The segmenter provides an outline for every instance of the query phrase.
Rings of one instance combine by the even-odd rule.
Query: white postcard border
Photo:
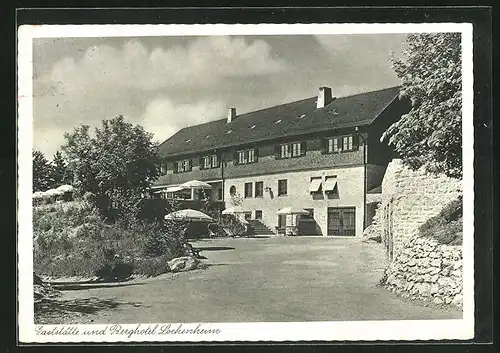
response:
[[[171,323],[163,335],[158,333],[167,323],[159,324],[153,333],[147,334],[148,327],[152,332],[155,325],[146,323],[120,325],[128,334],[110,334],[113,325],[34,325],[33,290],[32,187],[32,168],[31,157],[33,141],[33,38],[154,36],[207,35],[284,35],[313,34],[357,34],[458,32],[462,33],[463,141],[474,141],[473,116],[473,84],[472,23],[414,23],[409,24],[280,24],[234,25],[218,24],[196,25],[24,25],[18,28],[18,254],[18,340],[24,343],[63,342],[100,342],[213,341],[339,341],[416,340],[471,339],[474,335],[474,197],[473,142],[463,144],[463,203],[464,207],[463,270],[463,319],[457,320],[306,322],[247,323]],[[110,333],[102,335],[84,335],[84,331],[96,330]],[[199,334],[199,328],[209,330],[220,330],[219,333]],[[59,330],[58,334],[36,334],[41,332],[50,333]],[[71,334],[71,329],[79,330],[79,334]],[[182,329],[193,331],[182,333]]]

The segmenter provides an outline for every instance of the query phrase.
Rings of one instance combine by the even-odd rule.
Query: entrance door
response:
[[[328,208],[328,236],[355,236],[355,207],[349,207],[347,208]]]

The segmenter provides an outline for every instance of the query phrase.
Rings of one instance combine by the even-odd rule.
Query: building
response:
[[[333,97],[331,87],[320,87],[317,96],[244,114],[238,115],[235,108],[230,108],[226,118],[182,129],[160,145],[160,154],[162,159],[161,174],[154,187],[157,191],[164,192],[167,198],[175,197],[196,199],[204,196],[190,190],[177,190],[176,186],[190,180],[200,180],[212,185],[208,197],[229,207],[235,198],[242,198],[241,206],[245,212],[245,217],[255,226],[265,226],[273,233],[278,233],[287,224],[297,222],[298,233],[304,235],[345,236],[361,236],[365,227],[370,224],[385,169],[392,158],[392,150],[379,140],[383,132],[409,110],[408,102],[399,99],[399,86],[340,98]],[[277,211],[287,206],[306,210],[310,214],[290,219],[283,215],[278,215]]]

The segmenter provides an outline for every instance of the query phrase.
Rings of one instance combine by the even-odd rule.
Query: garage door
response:
[[[344,208],[328,208],[328,236],[355,236],[355,207],[346,207]]]

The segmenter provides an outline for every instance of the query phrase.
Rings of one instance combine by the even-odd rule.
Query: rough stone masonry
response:
[[[439,213],[445,205],[460,195],[462,191],[461,181],[443,176],[431,175],[422,170],[413,171],[403,165],[401,160],[393,160],[387,168],[382,184],[382,198],[376,212],[370,232],[380,234],[390,260],[390,264],[386,272],[385,283],[389,289],[411,298],[429,300],[437,304],[447,304],[462,305],[462,245],[440,245],[433,239],[419,237],[419,228],[425,221]]]
[[[449,304],[461,306],[463,301],[462,290],[462,245],[454,245],[454,246],[439,244],[433,239],[417,237],[412,237],[391,263],[386,271],[386,284],[389,289],[398,293],[405,297],[409,297],[413,299],[430,300],[436,304]]]

